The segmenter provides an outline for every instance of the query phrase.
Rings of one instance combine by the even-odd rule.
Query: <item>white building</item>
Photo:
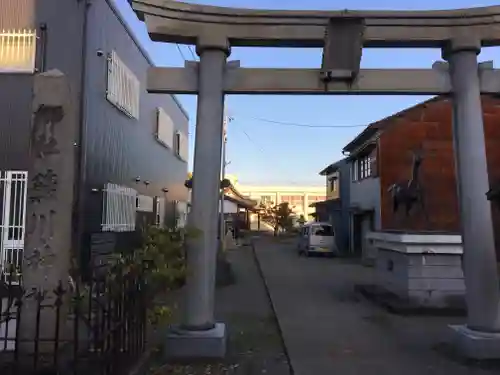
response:
[[[324,201],[326,199],[324,186],[284,186],[268,185],[264,186],[242,185],[237,185],[238,191],[256,201],[264,203],[273,202],[273,204],[278,204],[288,202],[295,214],[300,215],[304,215],[307,219],[311,219],[315,209],[309,206],[313,203],[320,201]]]

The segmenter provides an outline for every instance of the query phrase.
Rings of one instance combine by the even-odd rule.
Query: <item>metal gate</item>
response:
[[[10,265],[14,265],[17,269],[21,268],[23,256],[25,233],[26,203],[27,199],[27,183],[28,173],[25,171],[0,171],[0,251],[0,271],[4,277],[8,277]]]

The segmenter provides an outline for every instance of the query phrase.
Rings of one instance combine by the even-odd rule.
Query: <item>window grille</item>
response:
[[[183,201],[175,201],[174,203],[176,219],[176,223],[175,223],[177,228],[184,228],[187,224],[187,218],[189,211],[187,202]]]
[[[164,225],[165,211],[165,198],[155,197],[155,225],[159,227],[163,227]]]
[[[175,141],[175,151],[177,156],[184,161],[188,161],[189,153],[189,148],[188,139],[186,135],[181,132],[177,132],[176,134]]]
[[[26,223],[27,180],[28,176],[27,171],[0,171],[0,200],[1,204],[0,229],[0,270],[3,277],[9,277],[9,270],[12,264],[20,270],[22,264],[24,248]]]
[[[35,69],[36,49],[37,38],[36,35],[36,31],[23,29],[24,30],[0,31],[0,73],[34,73]]]
[[[157,108],[157,122],[156,139],[162,144],[171,149],[173,149],[174,137],[174,125],[172,120],[168,114],[161,108]]]
[[[140,82],[134,74],[119,57],[115,51],[112,51],[108,58],[107,96],[107,100],[128,116],[132,118],[139,119],[140,105]]]
[[[131,188],[125,187],[115,184],[109,183],[105,185],[103,192],[103,209],[101,227],[104,232],[127,232],[134,231],[136,226],[136,205],[137,191]]]

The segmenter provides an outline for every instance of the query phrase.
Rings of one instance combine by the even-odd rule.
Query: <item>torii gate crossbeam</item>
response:
[[[499,93],[500,73],[489,64],[478,64],[477,56],[483,46],[500,46],[500,6],[443,11],[300,11],[250,10],[197,5],[169,0],[129,0],[138,17],[145,22],[151,39],[157,41],[195,45],[201,62],[188,64],[183,68],[152,68],[148,75],[148,91],[159,93],[189,93],[198,95],[197,120],[194,165],[196,180],[192,190],[192,207],[189,224],[201,230],[200,236],[188,242],[188,272],[185,316],[181,329],[171,333],[166,347],[175,357],[223,356],[225,352],[225,326],[214,322],[214,294],[217,245],[217,214],[223,131],[223,111],[225,94],[447,94],[453,97],[455,155],[464,253],[463,259],[468,312],[467,325],[452,327],[456,343],[465,355],[475,358],[500,358],[500,295],[490,203],[486,196],[489,186],[480,93]],[[232,46],[323,47],[322,69],[241,69],[236,62],[226,62]],[[362,70],[360,64],[363,47],[423,47],[440,48],[448,64],[439,63],[429,70]]]

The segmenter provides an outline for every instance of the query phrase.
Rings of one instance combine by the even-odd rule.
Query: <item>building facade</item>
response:
[[[347,158],[330,165],[319,173],[325,177],[326,187],[326,200],[314,204],[316,211],[316,220],[321,221],[328,221],[335,227],[335,238],[337,246],[341,255],[349,255],[349,233],[350,227],[349,223],[350,217],[350,175],[350,165]]]
[[[436,97],[370,125],[343,149],[349,153],[352,177],[351,192],[351,204],[353,211],[351,222],[351,246],[354,251],[360,251],[371,258],[375,256],[370,240],[366,240],[366,233],[370,231],[408,233],[433,233],[460,234],[460,224],[453,144],[451,99],[444,97]],[[500,120],[499,99],[491,96],[483,96],[482,100],[489,179],[492,188],[500,182],[500,127],[497,126]],[[413,205],[409,215],[405,213],[404,207],[394,208],[394,186],[408,187],[410,183],[418,185],[421,199]],[[497,254],[500,254],[500,213],[497,205],[492,205],[492,215],[496,238]],[[359,207],[361,212],[372,211],[361,215],[369,218],[359,224],[355,219]]]
[[[273,204],[275,205],[287,202],[296,216],[304,215],[307,221],[308,220],[312,219],[315,211],[310,205],[316,202],[324,201],[326,197],[324,187],[318,186],[262,186],[238,185],[237,188],[242,194],[259,203],[269,204]]]
[[[56,69],[64,74],[67,79],[74,113],[70,114],[73,121],[78,122],[79,135],[75,142],[76,158],[74,187],[75,191],[73,237],[74,246],[79,249],[83,261],[87,263],[92,253],[93,236],[106,232],[117,241],[116,247],[127,246],[129,235],[145,224],[163,224],[178,215],[178,210],[185,210],[188,194],[184,182],[187,171],[188,147],[188,117],[174,96],[147,94],[146,89],[147,70],[155,64],[126,23],[113,0],[92,1],[24,0],[4,0],[8,3],[0,9],[0,30],[5,30],[0,36],[0,109],[3,120],[0,124],[0,171],[25,171],[29,169],[29,146],[34,74]],[[3,230],[9,226],[9,219],[4,217],[2,221]]]

